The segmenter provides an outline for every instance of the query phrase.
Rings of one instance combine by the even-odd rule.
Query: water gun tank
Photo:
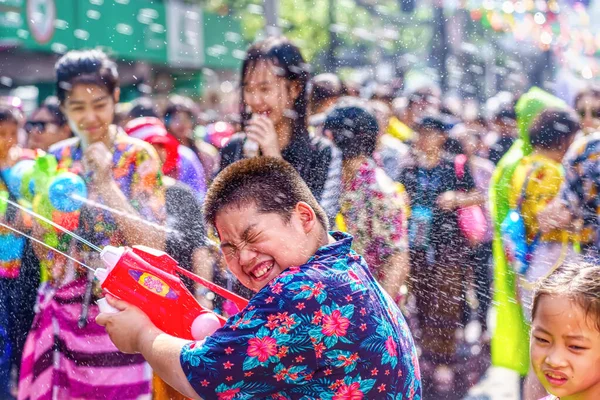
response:
[[[87,198],[87,189],[85,183],[81,177],[71,172],[61,172],[51,181],[48,192],[49,199],[53,207],[62,212],[69,213],[79,210],[83,204],[81,200]]]

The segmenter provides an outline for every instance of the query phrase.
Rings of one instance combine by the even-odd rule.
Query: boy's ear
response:
[[[302,224],[303,230],[304,228],[305,233],[308,233],[314,229],[315,225],[319,223],[315,212],[310,205],[304,202],[298,202],[295,208],[295,210]]]

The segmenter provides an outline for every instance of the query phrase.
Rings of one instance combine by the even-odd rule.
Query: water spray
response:
[[[229,300],[241,310],[248,304],[247,300],[223,288],[180,267],[176,261],[164,252],[143,246],[123,247],[108,246],[100,248],[57,222],[12,200],[0,197],[0,201],[10,204],[99,253],[105,268],[93,268],[67,254],[44,240],[40,240],[0,221],[0,225],[8,229],[60,254],[88,270],[88,276],[93,276],[99,281],[104,292],[133,305],[145,312],[156,326],[166,333],[184,339],[199,340],[211,334],[227,322],[224,318],[202,307],[177,275],[183,275]],[[70,174],[60,181],[53,177],[49,184],[38,178],[32,194],[34,204],[40,204],[35,196],[41,196],[46,199],[45,210],[49,207],[60,207],[68,212],[77,212],[82,203],[146,223],[154,228],[169,232],[175,231],[144,220],[140,217],[131,215],[111,208],[87,198],[87,191],[83,190],[78,175]],[[97,303],[101,311],[110,313],[119,312],[108,304],[105,299],[100,299]],[[87,309],[79,320],[87,319]]]

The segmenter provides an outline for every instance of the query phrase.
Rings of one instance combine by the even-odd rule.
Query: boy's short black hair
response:
[[[282,159],[270,157],[256,157],[238,161],[225,168],[215,179],[209,189],[204,202],[204,213],[206,222],[214,227],[217,214],[226,207],[255,204],[260,213],[276,213],[280,215],[288,222],[294,209],[299,202],[305,202],[313,208],[318,220],[325,230],[329,229],[328,220],[325,212],[319,204],[304,181],[296,170],[288,163]]]
[[[119,86],[119,77],[116,63],[109,58],[105,53],[99,50],[74,50],[67,53],[59,59],[55,66],[56,76],[56,91],[58,99],[62,104],[66,99],[67,95],[76,84],[90,84],[99,86],[105,88],[110,95],[114,95],[115,91]]]
[[[350,159],[362,155],[371,157],[376,148],[379,132],[379,128],[377,120],[374,115],[363,108],[355,105],[343,106],[337,106],[329,112],[324,123],[323,130],[331,132],[334,144],[340,149],[344,160]]]
[[[531,145],[535,148],[539,148],[551,150],[559,148],[561,144],[572,138],[581,128],[579,117],[572,110],[556,109],[547,109],[540,113],[532,125],[529,131]]]

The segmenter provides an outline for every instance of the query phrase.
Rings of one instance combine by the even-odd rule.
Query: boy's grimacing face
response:
[[[531,353],[532,364],[536,375],[547,391],[563,400],[577,399],[582,400],[600,398],[600,333],[596,327],[591,315],[586,315],[584,310],[575,302],[545,295],[540,298],[535,317],[532,324]]]
[[[319,224],[311,207],[305,203],[300,202],[293,211],[289,221],[277,213],[261,213],[254,204],[250,204],[238,206],[227,206],[218,212],[215,219],[215,223],[221,242],[221,248],[228,266],[231,271],[243,285],[256,292],[260,290],[289,267],[303,265],[315,253],[318,248],[316,237]]]

